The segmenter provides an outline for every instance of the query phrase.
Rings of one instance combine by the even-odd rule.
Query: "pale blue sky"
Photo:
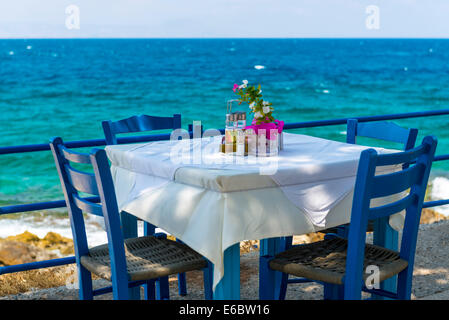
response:
[[[131,37],[293,37],[429,37],[447,38],[449,34],[449,0],[238,0],[69,0],[1,0],[0,5],[0,38],[65,38],[80,37],[84,38]],[[65,10],[68,5],[77,5],[80,10],[80,29],[69,30],[65,24],[67,16]],[[367,29],[366,24],[367,14],[365,8],[370,5],[379,6],[379,29]]]

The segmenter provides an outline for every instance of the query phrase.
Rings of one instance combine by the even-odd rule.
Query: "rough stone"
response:
[[[426,208],[422,210],[420,223],[423,224],[430,224],[443,220],[448,220],[449,218],[449,217],[446,216],[440,213],[435,211],[436,210]]]
[[[74,248],[72,239],[67,238],[53,232],[48,232],[45,237],[41,239],[38,236],[26,231],[22,233],[17,235],[7,237],[6,240],[11,240],[33,245],[39,248],[50,250],[57,250],[63,255],[68,255],[74,253]]]
[[[0,243],[0,263],[4,265],[12,265],[32,262],[41,260],[52,259],[58,256],[48,251],[29,244],[17,241],[7,240],[2,240]]]

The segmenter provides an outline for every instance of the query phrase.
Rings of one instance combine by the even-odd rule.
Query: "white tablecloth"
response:
[[[304,135],[284,133],[284,150],[276,157],[258,158],[252,157],[236,158],[218,153],[218,144],[221,139],[194,139],[180,143],[176,141],[163,141],[141,144],[107,146],[106,150],[110,160],[120,210],[124,210],[167,231],[209,259],[214,265],[214,288],[223,275],[223,254],[226,249],[239,241],[308,233],[349,222],[356,174],[360,153],[368,147],[343,143]],[[397,229],[402,227],[403,220],[396,215],[396,220],[390,220],[390,224]],[[388,153],[392,150],[376,148],[379,153]],[[384,167],[384,172],[391,172],[398,168]],[[381,199],[380,203],[387,203],[390,199]],[[191,150],[202,152],[193,154],[188,155]]]

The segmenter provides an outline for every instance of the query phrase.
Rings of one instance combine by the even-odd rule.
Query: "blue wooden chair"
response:
[[[347,137],[346,142],[352,144],[356,144],[357,136],[362,137],[366,137],[400,144],[405,151],[411,149],[415,146],[418,130],[414,128],[407,129],[397,125],[393,122],[379,121],[381,122],[369,122],[361,123],[356,119],[348,119],[347,124]]]
[[[348,119],[347,124],[347,133],[346,142],[350,144],[357,144],[357,137],[371,138],[376,140],[394,143],[399,145],[402,150],[411,150],[415,145],[418,133],[418,129],[414,128],[407,129],[397,125],[393,122],[385,122],[387,121],[375,122],[359,123],[357,119]],[[346,238],[348,234],[348,225],[330,229],[332,230],[323,230],[324,233],[335,232],[339,235]],[[376,225],[385,222],[381,219],[378,221],[370,221],[368,227],[368,231],[372,231],[376,229]],[[404,163],[404,168],[406,168],[408,164]]]
[[[107,145],[113,145],[117,144],[117,134],[133,133],[157,130],[169,129],[173,129],[173,130],[181,128],[181,114],[174,114],[173,117],[164,117],[143,115],[135,116],[116,121],[106,120],[102,122],[103,129]],[[133,237],[137,236],[137,218],[125,212],[121,212],[122,220],[126,223],[126,228],[130,232],[124,236],[126,237]],[[168,277],[155,284],[158,285],[158,293],[161,298],[169,298]],[[186,276],[184,272],[178,275],[178,282],[179,294],[184,297],[187,293]],[[144,221],[144,235],[153,235],[156,227]],[[146,290],[154,291],[154,288],[150,288],[146,285]]]
[[[174,274],[195,270],[204,270],[204,277],[205,295],[207,299],[212,299],[212,266],[206,259],[184,244],[169,240],[163,237],[147,236],[124,239],[113,182],[107,157],[104,150],[95,149],[89,154],[82,153],[71,150],[65,147],[61,138],[53,138],[50,144],[62,186],[69,213],[74,242],[76,261],[79,277],[79,288],[80,299],[91,299],[96,295],[112,291],[114,299],[128,299],[130,295],[128,289],[145,284],[153,284],[156,279]],[[104,217],[108,242],[107,244],[89,248],[87,240],[83,214],[91,214]],[[91,273],[111,281],[112,287],[93,290],[92,286]],[[101,204],[91,202],[81,197],[80,192],[98,196]],[[90,165],[93,169],[93,173],[80,170],[74,166],[83,166]]]
[[[133,133],[157,130],[170,129],[177,129],[181,128],[181,114],[174,114],[173,117],[163,117],[143,115],[135,116],[116,121],[106,120],[101,123],[104,131],[106,142],[109,145],[113,145],[117,144],[117,134]]]
[[[407,129],[397,125],[393,122],[388,122],[384,121],[378,122],[373,122],[359,123],[357,119],[348,119],[347,124],[347,133],[346,142],[350,144],[356,144],[357,140],[357,137],[364,137],[399,144],[401,149],[406,150],[412,149],[415,145],[417,137],[418,130],[414,128]],[[286,295],[287,285],[290,283],[302,283],[311,282],[311,279],[301,279],[295,278],[289,279],[288,274],[282,274],[279,291],[279,300],[284,300]],[[335,234],[341,237],[347,238],[349,227],[346,225],[320,231],[328,235]],[[385,219],[380,219],[377,221],[370,221],[367,229],[369,232],[380,229],[380,224],[385,223]],[[292,237],[286,237],[281,240],[283,241],[282,245],[283,251],[293,247],[292,242]],[[377,238],[378,232],[375,232],[376,239],[374,239],[374,243],[381,243]],[[393,238],[390,242],[397,242],[397,238]],[[397,234],[392,232],[392,237],[397,237]]]
[[[380,155],[373,149],[364,150],[361,155],[357,174],[348,239],[335,236],[313,243],[294,247],[278,254],[274,257],[264,256],[260,258],[261,277],[260,284],[260,299],[271,299],[274,295],[273,280],[264,284],[264,279],[273,279],[275,270],[323,283],[327,292],[339,292],[346,299],[361,299],[361,290],[393,299],[410,299],[415,251],[420,217],[430,171],[437,143],[436,138],[429,136],[424,138],[421,146],[402,152]],[[368,221],[388,217],[403,210],[406,212],[400,251],[398,252],[375,245],[365,244]],[[396,275],[398,276],[396,292],[373,288],[369,289],[365,284],[370,274],[366,273],[370,265],[377,269],[379,283]],[[408,193],[399,200],[385,205],[372,208],[370,204],[371,199],[397,194],[402,192]],[[376,167],[405,164],[400,171],[388,174],[375,175]]]
[[[398,144],[402,150],[409,150],[414,148],[418,133],[418,129],[414,128],[407,129],[397,125],[393,122],[388,122],[384,121],[380,122],[375,122],[359,123],[357,119],[348,119],[347,124],[347,143],[356,145],[357,137],[364,137],[382,141],[390,142]],[[346,238],[348,234],[348,230],[347,226],[341,226],[336,229],[338,235]],[[368,231],[372,231],[376,229],[376,225],[383,223],[382,218],[377,221],[370,221],[368,227]],[[405,162],[402,166],[405,168],[409,165]]]

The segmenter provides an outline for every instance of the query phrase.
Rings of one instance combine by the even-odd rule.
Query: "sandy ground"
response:
[[[421,225],[417,244],[414,274],[412,299],[445,300],[449,298],[449,220],[431,224]],[[258,251],[251,251],[241,256],[241,299],[258,299],[259,284],[258,279]],[[79,299],[77,290],[63,286],[54,288],[32,291],[24,293],[2,297],[0,299],[14,300],[29,299],[70,300]],[[189,272],[187,276],[188,282],[188,295],[183,297],[178,295],[176,276],[170,278],[170,298],[174,300],[189,299],[203,299],[202,272]],[[322,286],[314,283],[289,285],[287,293],[287,299],[296,300],[311,300],[322,299]],[[104,280],[94,280],[94,287],[101,287],[110,284]],[[111,293],[97,297],[95,299],[112,299]]]

